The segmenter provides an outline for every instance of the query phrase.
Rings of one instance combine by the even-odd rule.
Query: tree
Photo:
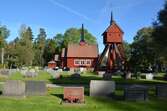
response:
[[[18,44],[19,39],[17,38],[13,40],[14,41],[9,42],[5,48],[6,52],[5,54],[8,65],[9,68],[12,68],[17,66],[18,63],[19,65],[18,60],[18,59],[16,51],[16,44]]]
[[[71,43],[79,43],[80,42],[81,30],[82,29],[71,28],[67,30],[66,31],[64,34],[64,45],[66,48],[68,44]],[[85,37],[85,41],[90,44],[96,44],[96,38],[85,29],[84,31]]]
[[[166,47],[167,39],[167,1],[166,1],[163,9],[161,10],[160,11],[158,14],[157,20],[154,24],[154,29],[155,29],[152,35],[154,42],[156,50],[159,56],[161,56],[161,57],[166,59],[163,59],[167,61],[166,58],[167,60],[167,45]]]
[[[66,48],[68,45],[68,44],[72,43],[76,43],[77,45],[80,41],[81,37],[81,29],[74,28],[70,28],[66,30],[64,34],[64,35],[59,33],[55,36],[54,37],[53,41],[54,40],[56,44],[56,54],[60,54],[62,50],[62,48]],[[84,32],[85,41],[89,44],[96,44],[96,38],[90,33],[85,29]]]
[[[129,60],[131,56],[131,48],[129,43],[125,41],[123,41],[123,45],[125,56],[126,61],[130,61]]]
[[[64,44],[64,38],[63,34],[57,34],[54,38],[54,40],[56,44],[56,53],[59,54],[61,53],[63,47],[65,47]]]
[[[1,64],[4,64],[4,52],[5,42],[6,44],[5,40],[9,35],[10,32],[9,31],[6,27],[7,26],[1,26],[0,24],[0,41],[1,55]]]
[[[131,67],[135,68],[133,69],[138,69],[138,71],[144,69],[148,68],[149,66],[153,66],[153,65],[155,61],[156,54],[153,48],[152,43],[152,39],[151,35],[152,37],[153,28],[149,27],[147,28],[143,28],[138,31],[136,36],[134,37],[134,41],[131,45],[131,56],[130,61]]]
[[[56,52],[56,42],[52,39],[47,39],[46,41],[46,45],[44,51],[44,55],[43,55],[45,62],[44,60],[44,65],[47,65],[50,60],[53,60],[54,56]]]
[[[16,49],[17,55],[19,59],[19,62],[21,66],[24,65],[28,65],[26,66],[31,65],[32,65],[32,62],[34,58],[33,45],[32,41],[33,37],[31,28],[29,27],[22,26],[21,28],[20,35],[19,43],[16,45]]]
[[[34,63],[32,64],[37,65],[43,66],[44,64],[44,58],[43,58],[45,46],[46,39],[47,35],[46,34],[45,29],[41,28],[39,29],[39,33],[34,43],[34,53],[35,51]]]

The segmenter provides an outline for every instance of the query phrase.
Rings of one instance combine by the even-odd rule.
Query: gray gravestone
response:
[[[36,72],[27,71],[25,74],[25,77],[29,77],[32,78],[37,76],[39,74]]]
[[[98,71],[98,75],[99,77],[103,77],[103,76],[105,73],[105,71]]]
[[[148,88],[144,86],[138,85],[133,85],[129,87],[127,87],[125,88],[124,93],[125,100],[132,100],[136,101],[143,100],[147,100],[148,98]]]
[[[31,95],[37,95],[38,96],[47,94],[46,93],[46,89],[47,91],[46,87],[46,83],[43,81],[26,81],[26,95],[30,96]]]
[[[167,99],[167,85],[158,85],[160,86],[156,86],[156,96],[161,99]]]
[[[21,81],[17,80],[10,80],[6,81],[3,87],[3,95],[6,96],[24,96],[25,94],[25,83]]]
[[[106,80],[111,80],[112,78],[112,74],[110,73],[105,72],[107,73],[103,74],[103,79]]]
[[[15,74],[18,70],[16,69],[10,69],[9,71],[9,75]]]
[[[148,73],[147,75],[146,73],[146,80],[153,80],[154,75],[152,73]]]
[[[9,74],[9,69],[0,69],[0,74],[5,76],[9,76],[10,72]]]
[[[56,71],[55,71],[51,69],[47,69],[47,72],[52,75],[53,78],[56,74]]]
[[[49,69],[46,71],[53,76],[52,77],[56,79],[60,79],[61,78],[61,74],[60,71],[62,70],[53,71],[55,70]]]
[[[92,96],[99,97],[99,96],[103,97],[107,97],[112,96],[113,92],[114,94],[115,88],[115,82],[113,81],[107,81],[95,80],[91,80],[90,85],[90,96]]]

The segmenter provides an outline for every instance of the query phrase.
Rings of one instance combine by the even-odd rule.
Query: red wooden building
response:
[[[121,28],[117,25],[115,21],[112,21],[110,25],[109,26],[102,35],[103,35],[103,40],[104,44],[110,44],[114,43],[121,44],[123,41],[123,37],[122,37],[124,33]]]
[[[98,46],[94,44],[87,44],[85,40],[84,39],[84,29],[82,24],[81,38],[80,43],[76,44],[69,44],[68,47],[63,49],[62,52],[61,58],[62,60],[62,67],[67,67],[71,69],[80,68],[91,68],[93,69],[95,65],[98,58]]]
[[[52,69],[56,67],[56,62],[52,60],[53,61],[49,61],[48,64],[48,68]]]
[[[55,55],[54,58],[54,60],[49,61],[48,64],[48,68],[54,69],[55,68],[58,66],[59,66],[60,62],[59,57],[59,55]]]
[[[101,70],[100,67],[100,66],[102,62],[106,55],[107,57],[107,61],[105,70],[108,72],[112,72],[120,68],[124,64],[125,60],[123,45],[123,36],[124,32],[122,30],[113,19],[112,14],[111,12],[111,19],[110,24],[107,29],[106,29],[102,35],[103,37],[103,42],[105,46],[105,47],[100,57],[98,58],[97,63],[95,67],[95,71],[97,71]]]

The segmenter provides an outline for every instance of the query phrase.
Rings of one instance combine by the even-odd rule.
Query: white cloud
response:
[[[57,0],[47,0],[49,1],[54,5],[59,7],[67,11],[68,12],[69,12],[84,19],[88,21],[91,21],[92,23],[93,20],[87,16],[69,7],[56,1]]]

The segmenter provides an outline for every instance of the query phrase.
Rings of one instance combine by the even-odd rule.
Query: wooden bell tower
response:
[[[109,27],[106,29],[102,35],[103,37],[103,42],[105,46],[105,47],[102,53],[98,59],[98,60],[95,67],[95,71],[100,71],[101,69],[100,67],[103,59],[106,57],[107,57],[107,61],[105,69],[106,72],[112,72],[118,69],[118,65],[123,65],[125,61],[124,57],[123,42],[123,36],[124,32],[121,29],[116,23],[113,19],[112,12],[111,14],[111,19]],[[103,69],[104,71],[104,68]]]

